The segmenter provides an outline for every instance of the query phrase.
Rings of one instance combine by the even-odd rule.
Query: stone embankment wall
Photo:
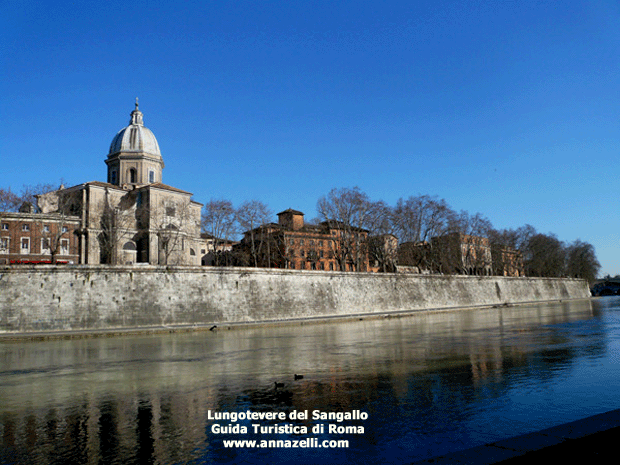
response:
[[[326,272],[232,268],[153,267],[51,266],[0,267],[0,334],[40,331],[109,330],[120,328],[155,328],[269,322],[302,319],[357,316],[395,312],[404,312],[590,298],[590,293],[585,281],[572,279],[483,277]]]

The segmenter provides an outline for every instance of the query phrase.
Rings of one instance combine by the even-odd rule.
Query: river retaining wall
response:
[[[70,266],[49,266],[0,266],[0,334],[92,330],[104,332],[119,329],[144,328],[175,328],[274,322],[321,318],[338,318],[406,312],[528,303],[589,298],[590,292],[586,282],[576,279],[487,277],[356,273],[237,268]]]

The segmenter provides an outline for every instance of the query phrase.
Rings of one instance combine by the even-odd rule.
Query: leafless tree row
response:
[[[364,244],[360,243],[359,229],[367,231],[369,237],[392,235],[398,239],[398,243],[424,244],[433,248],[432,239],[456,233],[488,239],[492,255],[493,273],[498,274],[506,267],[506,249],[522,254],[526,276],[550,277],[569,276],[594,280],[600,268],[593,245],[578,239],[567,245],[552,234],[539,233],[531,224],[512,229],[495,229],[488,218],[479,213],[471,214],[466,211],[456,211],[443,199],[434,196],[420,195],[401,198],[392,206],[381,200],[374,201],[358,187],[334,189],[317,201],[318,218],[314,222],[325,222],[331,227],[342,231],[334,251],[337,261],[342,264],[346,261],[359,263],[361,254],[368,253],[370,259],[385,264],[389,262],[384,241],[368,241]],[[256,227],[269,224],[272,219],[272,213],[266,205],[257,201],[246,202],[236,210],[229,200],[213,200],[205,205],[203,217],[203,230],[216,238],[230,240],[247,231],[251,234],[257,234]],[[466,271],[457,268],[464,266],[460,262],[456,264],[450,245],[443,241],[444,253],[424,253],[424,247],[411,248],[410,261],[425,269],[434,269],[445,273]],[[268,253],[269,243],[264,237],[250,237],[253,248],[251,254],[251,265],[255,265],[262,254]],[[482,257],[472,257],[473,268],[483,263],[475,263]]]

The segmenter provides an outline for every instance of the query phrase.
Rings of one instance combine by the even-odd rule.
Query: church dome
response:
[[[138,152],[161,158],[161,155],[158,143],[153,133],[143,125],[143,114],[139,111],[137,99],[136,98],[135,109],[131,113],[131,118],[128,126],[120,130],[114,138],[110,146],[109,157],[120,152]]]

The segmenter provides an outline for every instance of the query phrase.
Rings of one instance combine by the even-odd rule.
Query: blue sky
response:
[[[25,184],[106,180],[105,156],[115,133],[127,124],[137,96],[146,126],[156,134],[165,161],[164,183],[193,192],[197,202],[226,197],[238,205],[245,200],[260,199],[276,213],[290,207],[315,218],[317,199],[334,188],[358,186],[373,199],[395,204],[399,198],[423,193],[444,198],[454,209],[485,214],[497,228],[516,228],[529,223],[542,233],[554,233],[563,241],[583,240],[594,244],[604,274],[620,274],[620,107],[620,5],[614,1],[292,1],[222,1],[43,2],[4,0],[0,22],[0,186],[18,190]]]

